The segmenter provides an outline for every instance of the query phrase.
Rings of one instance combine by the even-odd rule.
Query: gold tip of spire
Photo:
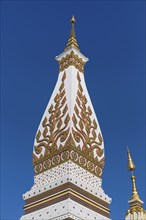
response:
[[[75,24],[76,21],[74,15],[73,15],[71,19],[71,23],[74,24]]]
[[[69,39],[65,49],[65,52],[68,48],[73,47],[75,47],[78,51],[79,49],[78,44],[76,40],[75,32],[74,25],[76,21],[74,15],[73,15],[71,19],[72,29],[71,30]]]
[[[128,158],[128,170],[130,171],[134,171],[135,169],[136,168],[131,156],[130,153],[128,146],[127,145]]]

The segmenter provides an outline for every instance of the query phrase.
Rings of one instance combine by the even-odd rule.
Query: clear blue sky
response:
[[[145,152],[145,57],[145,5],[144,1],[127,1],[12,1],[1,1],[1,46],[2,104],[1,111],[2,109],[1,160],[2,165],[1,176],[1,188],[2,210],[1,219],[6,219],[13,220],[18,219],[23,213],[23,203],[22,194],[29,190],[33,183],[32,151],[35,134],[43,113],[53,91],[58,75],[58,63],[54,59],[55,56],[60,54],[64,49],[68,39],[70,30],[70,18],[74,12],[76,19],[76,34],[78,43],[82,53],[88,57],[89,61],[85,67],[85,77],[89,93],[93,103],[101,128],[105,143],[106,163],[103,178],[103,187],[105,191],[113,200],[110,207],[111,211],[111,216],[113,220],[120,220],[124,219],[125,213],[128,208],[128,201],[131,195],[131,185],[130,174],[127,170],[127,157],[126,146],[129,145],[133,159],[136,165],[137,187],[142,200],[146,203],[145,198],[146,157]]]

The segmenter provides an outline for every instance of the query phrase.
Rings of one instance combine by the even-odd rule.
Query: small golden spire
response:
[[[136,186],[136,177],[132,175],[131,177],[132,183],[132,193],[131,200],[136,199],[140,199],[139,195],[138,194]]]
[[[73,25],[74,25],[76,21],[74,15],[73,15],[71,19],[72,26]]]
[[[130,171],[134,171],[135,169],[135,165],[130,154],[130,152],[128,147],[127,145],[128,158],[128,170]]]
[[[74,14],[71,19],[72,29],[71,30],[69,39],[65,49],[65,51],[69,48],[73,46],[74,47],[78,50],[79,50],[78,44],[76,40],[75,29],[74,28],[76,20],[75,19]]]
[[[143,208],[142,206],[143,202],[140,198],[137,191],[136,186],[136,178],[133,174],[134,169],[135,171],[135,166],[129,151],[128,147],[127,146],[128,156],[128,170],[131,171],[132,175],[131,177],[132,183],[132,195],[129,202],[130,206],[130,207],[127,212],[125,218],[125,220],[146,220],[146,212]]]
[[[135,169],[136,168],[131,156],[128,146],[127,145],[128,157],[128,170],[132,172],[131,181],[132,179],[132,193],[131,200],[134,199],[140,199],[140,198],[137,191],[136,186],[136,181],[135,180],[136,178],[133,174],[133,172]]]
[[[71,19],[72,29],[71,28],[70,39],[72,37],[76,38],[75,33],[75,29],[74,28],[76,20],[75,19],[74,14]],[[75,40],[76,40],[76,39],[75,38]]]

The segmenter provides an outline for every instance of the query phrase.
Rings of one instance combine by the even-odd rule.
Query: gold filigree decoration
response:
[[[49,169],[50,169],[70,160],[79,166],[83,168],[87,171],[99,177],[100,178],[102,174],[102,168],[97,165],[93,162],[92,162],[87,158],[85,156],[81,156],[80,153],[75,151],[70,148],[68,151],[67,149],[62,152],[58,152],[58,154],[51,157],[43,162],[44,161],[37,163],[39,164],[34,165],[34,171],[36,175],[41,173]]]
[[[73,139],[72,135],[70,134],[65,144],[64,148],[58,149],[58,150],[55,155],[51,155],[45,160],[41,161],[35,165],[34,166],[34,170],[36,175],[54,167],[55,167],[69,160],[73,161],[74,163],[83,168],[89,172],[101,178],[102,174],[103,167],[101,163],[95,162],[95,160],[88,157],[88,155],[85,155],[83,152],[76,148],[75,142]]]
[[[81,72],[83,73],[84,71],[84,66],[85,62],[80,58],[79,57],[79,56],[72,51],[70,52],[72,53],[68,54],[59,61],[59,72],[63,71],[69,67],[69,66],[73,66]]]
[[[84,94],[83,93],[83,89],[81,83],[81,79],[79,73],[77,75],[78,85],[78,89],[77,93],[76,102],[74,109],[75,113],[73,114],[72,119],[74,127],[72,129],[73,136],[75,141],[78,145],[77,148],[78,148],[88,157],[92,158],[100,163],[99,159],[98,158],[103,156],[103,150],[101,147],[103,141],[100,132],[97,137],[97,133],[96,131],[97,127],[97,124],[95,120],[91,118],[92,112],[91,108],[87,104],[87,100]],[[104,160],[102,157],[102,167],[104,164]],[[90,167],[92,166],[90,163]]]
[[[64,82],[66,78],[66,74],[65,72],[62,78],[62,82],[58,92],[54,99],[55,104],[50,106],[49,111],[48,109],[49,114],[49,118],[45,117],[42,123],[43,131],[39,130],[36,136],[36,143],[38,143],[34,146],[34,150],[35,154],[33,154],[33,164],[36,164],[41,161],[45,159],[49,156],[54,154],[59,148],[63,148],[63,145],[66,145],[64,144],[58,144],[58,142],[64,143],[65,142],[67,138],[69,133],[69,129],[68,126],[70,118],[68,112],[68,108],[66,100],[66,95]],[[59,163],[59,159],[57,157],[53,160],[58,160],[58,164]],[[45,149],[44,153],[43,154],[43,149]],[[37,156],[35,155],[39,155],[39,159]]]
[[[34,148],[33,161],[34,167],[34,171],[36,175],[45,171],[61,164],[69,160],[80,166],[89,172],[99,177],[101,177],[104,166],[104,159],[102,146],[103,142],[101,134],[97,132],[97,125],[96,121],[92,117],[92,113],[91,109],[88,105],[87,100],[84,94],[79,73],[77,74],[78,86],[76,99],[76,103],[74,107],[74,113],[72,117],[73,124],[71,129],[69,123],[70,117],[69,117],[64,84],[66,77],[66,73],[64,73],[59,91],[54,99],[54,104],[50,106],[49,111],[49,116],[45,117],[42,122],[42,129],[37,132],[36,139],[36,145]]]

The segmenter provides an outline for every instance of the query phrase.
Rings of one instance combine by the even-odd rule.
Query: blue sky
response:
[[[130,174],[127,170],[127,155],[126,146],[129,145],[133,159],[136,165],[137,187],[142,200],[145,201],[146,170],[145,139],[145,39],[145,1],[1,1],[1,80],[2,84],[1,109],[1,166],[1,220],[7,219],[12,220],[18,219],[23,213],[23,203],[22,194],[29,190],[33,183],[32,151],[35,134],[43,113],[53,91],[58,75],[58,62],[53,58],[63,52],[69,36],[71,26],[70,19],[74,12],[76,19],[76,33],[77,39],[81,52],[89,58],[89,62],[85,65],[85,77],[88,90],[100,124],[105,143],[106,163],[103,178],[103,187],[105,191],[113,200],[110,207],[111,211],[111,219],[118,220],[124,219],[125,214],[129,206],[128,201],[131,195],[131,185]]]

